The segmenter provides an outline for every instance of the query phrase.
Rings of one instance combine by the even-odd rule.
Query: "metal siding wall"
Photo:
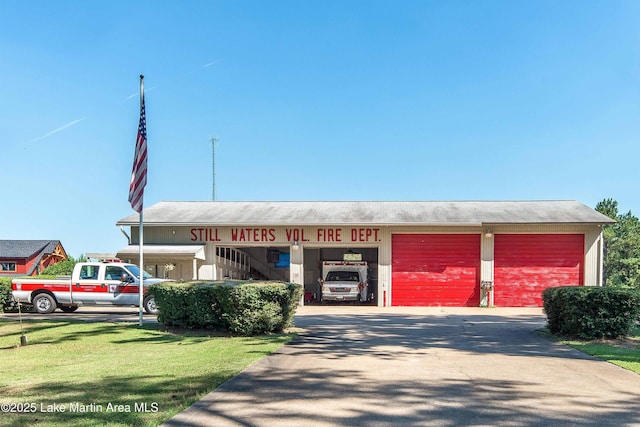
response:
[[[177,232],[186,227],[160,227],[144,225],[144,244],[193,244],[193,242],[183,239],[181,234]],[[130,232],[131,244],[138,244],[139,238],[138,226],[132,226]],[[172,233],[176,230],[176,234]]]
[[[480,298],[479,293],[480,261],[480,234],[424,234],[410,235],[396,234],[392,238],[393,268],[392,276],[393,284],[393,306],[478,306]]]
[[[494,234],[493,238],[481,237],[480,268],[481,280],[494,280],[494,244],[496,236],[502,234],[558,234],[584,234],[584,267],[583,276],[585,285],[598,285],[601,265],[599,246],[600,226],[588,224],[545,224],[539,225],[523,224],[503,225],[485,224],[485,226],[383,226],[377,227],[380,231],[378,242],[306,242],[302,242],[301,250],[306,246],[311,248],[328,247],[375,246],[379,247],[378,262],[378,287],[376,291],[378,305],[396,305],[393,299],[392,236],[408,234],[475,234],[480,236],[486,226],[491,228]],[[145,244],[193,244],[191,232],[192,226],[145,226]],[[221,242],[207,242],[206,259],[199,267],[198,278],[210,279],[215,277],[214,262],[211,252],[215,244],[221,244]],[[239,242],[235,244],[224,243],[225,246],[269,246],[266,242],[256,243]],[[138,238],[137,225],[130,228],[131,243],[136,245]],[[303,230],[306,236],[316,233],[317,227],[294,227]],[[347,233],[351,227],[342,227]]]
[[[393,226],[388,228],[388,231],[393,234],[472,234],[476,233],[480,234],[483,230],[483,227],[479,226],[458,226],[453,225],[449,226]]]
[[[600,272],[602,267],[600,249],[599,244],[599,240],[601,236],[601,226],[592,226],[585,235],[585,251],[584,274],[584,286],[601,286],[600,279]]]
[[[297,247],[296,249],[290,248],[290,282],[299,284],[304,286],[304,251],[302,247]],[[303,298],[301,295],[300,303],[303,304]]]
[[[391,290],[392,284],[392,253],[391,249],[392,245],[392,235],[388,227],[382,228],[382,240],[378,256],[378,284],[376,292],[378,306],[388,306],[392,305],[392,294]]]
[[[481,237],[481,245],[482,243],[481,254],[482,259],[481,266],[481,281],[494,281],[494,236],[490,237],[485,237],[484,232]]]
[[[495,225],[491,224],[486,224],[486,226],[492,229],[495,234],[535,234],[539,233],[544,234],[566,234],[585,233],[592,227],[588,224],[506,224]]]

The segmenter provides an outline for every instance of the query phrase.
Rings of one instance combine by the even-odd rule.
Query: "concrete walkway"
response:
[[[428,426],[640,426],[640,376],[542,337],[534,331],[545,325],[545,318],[540,309],[427,308],[326,307],[302,307],[296,317],[296,325],[304,330],[297,339],[256,363],[163,425],[170,426],[394,426],[405,425]]]

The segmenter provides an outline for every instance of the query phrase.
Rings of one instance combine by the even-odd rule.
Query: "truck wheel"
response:
[[[53,312],[57,307],[55,299],[50,295],[46,293],[41,293],[36,296],[33,300],[33,305],[36,312],[42,314],[48,314]]]
[[[60,310],[66,313],[71,313],[76,311],[79,307],[77,306],[59,306]]]
[[[143,301],[143,306],[145,310],[148,314],[157,315],[158,311],[157,307],[155,303],[155,300],[153,296],[149,295],[150,296],[145,297]]]

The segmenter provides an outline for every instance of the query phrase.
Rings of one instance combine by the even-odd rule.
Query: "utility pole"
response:
[[[210,139],[212,147],[212,201],[216,201],[216,151],[218,139],[217,135],[216,137],[210,137]]]

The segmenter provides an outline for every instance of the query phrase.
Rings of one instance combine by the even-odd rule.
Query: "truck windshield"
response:
[[[134,265],[128,265],[127,268],[136,278],[140,278],[140,270],[138,266]],[[154,277],[145,271],[144,274],[144,279],[151,279]]]
[[[348,271],[331,271],[327,273],[326,281],[354,281],[359,282],[359,276],[358,272]]]

